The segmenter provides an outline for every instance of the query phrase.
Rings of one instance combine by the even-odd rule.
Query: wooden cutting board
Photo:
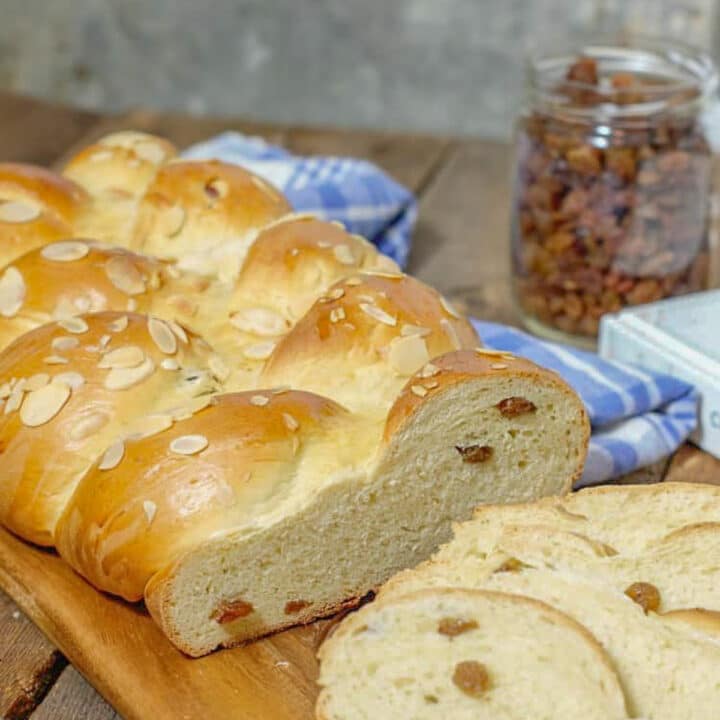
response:
[[[0,528],[0,585],[114,707],[128,720],[311,720],[316,696],[317,663],[314,654],[334,621],[327,620],[287,631],[244,647],[220,651],[200,659],[191,659],[174,649],[141,605],[132,605],[97,591],[76,574],[53,552],[33,547]]]

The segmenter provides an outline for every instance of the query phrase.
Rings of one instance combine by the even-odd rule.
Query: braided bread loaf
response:
[[[364,239],[335,224],[292,213],[282,194],[245,170],[213,161],[184,162],[166,140],[128,131],[105,138],[71,158],[62,176],[26,166],[0,165],[0,247],[7,265],[0,273],[0,487],[0,521],[13,532],[40,545],[51,546],[94,586],[132,601],[142,599],[170,639],[187,654],[198,655],[325,615],[356,602],[395,572],[425,558],[449,537],[451,521],[466,518],[478,503],[526,500],[567,491],[581,471],[590,430],[582,402],[555,374],[508,354],[482,350],[474,329],[437,292],[405,274]]]

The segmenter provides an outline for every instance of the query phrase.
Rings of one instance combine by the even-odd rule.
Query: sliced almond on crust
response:
[[[11,223],[23,223],[30,222],[36,219],[40,216],[41,212],[38,207],[25,202],[17,201],[7,201],[0,203],[0,221]]]
[[[366,314],[377,321],[390,326],[395,326],[397,323],[397,319],[384,311],[375,304],[366,302],[360,302],[360,309]]]
[[[98,367],[102,369],[125,368],[135,368],[145,361],[147,357],[145,353],[139,346],[133,345],[126,345],[107,352],[98,362]]]
[[[339,307],[331,309],[330,314],[330,322],[335,323],[339,322],[345,319],[346,315],[345,311],[343,307]]]
[[[406,336],[417,335],[421,337],[424,337],[431,334],[431,329],[426,327],[410,324],[403,324],[401,328],[401,335]]]
[[[77,317],[67,317],[56,322],[58,326],[73,334],[82,334],[88,331],[89,327],[87,323],[84,319]]]
[[[178,323],[174,321],[169,321],[168,324],[170,328],[180,341],[187,345],[188,342],[188,336],[184,328]]]
[[[96,412],[79,419],[72,428],[69,433],[71,440],[82,440],[94,434],[107,424],[109,420],[109,416],[103,413]]]
[[[157,507],[156,503],[150,500],[144,500],[142,504],[145,515],[147,519],[148,523],[152,523],[157,511]]]
[[[50,365],[61,365],[68,364],[69,362],[68,358],[58,355],[51,355],[43,358],[43,362]]]
[[[345,244],[335,245],[333,249],[333,253],[338,262],[344,265],[355,265],[357,261],[349,245]]]
[[[136,367],[114,368],[110,370],[104,381],[104,388],[111,390],[125,390],[145,380],[154,372],[155,368],[154,362],[148,356],[141,364]]]
[[[265,308],[258,307],[254,308],[246,308],[235,313],[230,318],[231,324],[242,331],[266,337],[272,337],[284,334],[288,328],[288,323],[284,318],[274,311]]]
[[[23,390],[21,386],[16,386],[10,394],[3,409],[3,414],[7,415],[17,410],[21,405],[23,400],[24,394]]]
[[[124,315],[117,318],[109,323],[107,327],[112,332],[116,333],[124,331],[128,326],[128,317]]]
[[[87,243],[80,241],[69,240],[54,243],[44,246],[41,251],[41,255],[46,259],[59,262],[72,262],[84,258],[89,252],[89,247]]]
[[[413,374],[426,363],[429,361],[429,355],[425,341],[423,338],[417,335],[410,335],[410,336],[394,338],[390,345],[388,359],[392,368],[401,376],[409,376]]]
[[[440,302],[444,310],[450,315],[454,318],[459,319],[462,317],[454,307],[444,296],[440,295]]]
[[[59,382],[69,386],[73,390],[80,388],[85,382],[85,378],[80,373],[73,371],[69,371],[67,372],[59,373],[52,378],[52,383]]]
[[[176,336],[164,321],[151,316],[148,320],[148,330],[151,337],[156,345],[163,353],[171,355],[177,351],[177,340]]]
[[[108,259],[105,264],[105,273],[112,284],[120,291],[128,295],[135,295],[144,293],[146,290],[145,280],[140,272],[127,256],[123,255],[117,255]]]
[[[208,447],[208,439],[203,435],[197,434],[195,435],[186,435],[178,437],[172,440],[169,447],[170,451],[176,454],[185,455],[193,455],[198,453]]]
[[[168,238],[172,238],[178,235],[181,231],[186,221],[186,212],[182,206],[178,205],[174,205],[168,209],[160,216],[159,220],[161,228],[160,232]]]
[[[161,413],[144,416],[131,423],[128,436],[134,439],[140,439],[150,437],[172,427],[174,420],[172,415]]]
[[[15,316],[22,306],[24,302],[26,294],[26,286],[22,275],[15,267],[9,266],[0,278],[0,314],[4,317],[11,317]]]
[[[427,388],[422,385],[416,385],[412,385],[410,389],[412,393],[419,397],[425,397],[428,393]]]
[[[228,379],[231,373],[230,369],[219,355],[212,355],[208,360],[208,366],[215,377],[222,382]]]
[[[50,377],[48,373],[37,373],[27,379],[24,389],[28,391],[38,390],[48,384],[50,380]]]
[[[125,446],[123,441],[119,440],[108,447],[101,459],[98,465],[98,470],[109,470],[118,466],[124,456],[125,450]]]
[[[35,390],[30,391],[24,398],[20,411],[20,418],[24,425],[31,427],[36,427],[47,423],[57,415],[70,397],[71,393],[70,387],[60,382],[54,382]]]
[[[195,414],[208,407],[213,403],[213,397],[205,395],[191,400],[182,406],[170,409],[165,411],[166,414],[170,414],[174,420],[178,421],[190,418]]]
[[[242,354],[249,359],[256,360],[263,360],[269,358],[276,346],[276,342],[263,342],[244,346],[241,349]]]
[[[106,150],[100,150],[102,151],[93,152],[88,158],[89,162],[94,163],[105,162],[113,157],[113,152]]]
[[[420,377],[425,378],[433,377],[435,375],[439,374],[441,371],[439,367],[430,362],[429,362],[424,365],[420,374]]]
[[[74,349],[78,347],[80,343],[79,338],[68,336],[60,336],[53,339],[51,345],[53,350],[61,351],[66,351]]]
[[[133,146],[133,150],[138,157],[154,165],[158,166],[164,162],[166,158],[166,154],[163,148],[155,142],[151,140],[139,142]]]

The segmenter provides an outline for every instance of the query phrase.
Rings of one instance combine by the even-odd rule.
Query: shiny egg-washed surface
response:
[[[477,502],[502,498],[499,472],[519,499],[567,490],[581,468],[589,432],[581,402],[558,377],[515,357],[484,352],[472,326],[435,290],[404,274],[365,239],[311,216],[293,214],[282,193],[244,169],[214,161],[178,161],[175,148],[164,139],[129,131],[105,137],[72,158],[61,175],[28,166],[0,164],[0,344],[0,522],[21,537],[56,549],[71,565],[97,587],[132,600],[143,599],[173,643],[196,655],[320,616],[367,593],[393,571],[422,559]],[[568,447],[555,454],[546,476],[534,477],[523,463],[516,478],[504,470],[523,423],[531,436],[568,431]],[[527,411],[502,438],[502,457],[473,451],[489,423],[509,424],[494,405],[515,395],[514,388],[524,392]],[[324,542],[343,543],[353,520],[367,555],[321,560]],[[294,561],[289,538],[303,526],[326,529],[303,533],[308,552]],[[363,532],[397,505],[388,534]],[[317,586],[326,566],[329,570],[326,587]]]

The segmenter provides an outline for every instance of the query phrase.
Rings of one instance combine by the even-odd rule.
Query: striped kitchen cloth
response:
[[[373,242],[381,251],[395,260],[401,267],[405,267],[410,247],[410,237],[417,215],[417,204],[413,194],[371,163],[360,159],[340,157],[302,157],[270,144],[259,138],[245,136],[235,132],[227,132],[188,148],[182,155],[189,159],[216,158],[241,165],[272,183],[284,193],[296,211],[311,212],[324,219],[341,221],[351,233],[359,234]]]
[[[597,484],[660,460],[678,448],[696,426],[698,399],[691,386],[675,378],[604,360],[593,354],[537,339],[520,331],[494,323],[474,322],[484,343],[491,348],[510,351],[556,371],[574,387],[587,407],[593,428],[589,454],[584,474],[578,486]],[[405,268],[409,252],[411,236],[417,213],[414,195],[372,164],[360,159],[332,157],[299,157],[259,139],[228,132],[189,148],[183,155],[190,159],[215,158],[242,165],[271,182],[283,191],[296,211],[311,212],[326,219],[341,221],[350,231],[368,238]]]
[[[643,370],[637,367],[603,359],[596,354],[541,340],[516,329],[493,323],[473,321],[485,345],[493,349],[505,350],[527,358],[558,373],[576,390],[585,403],[593,427],[588,457],[583,475],[576,487],[597,484],[653,463],[667,456],[679,447],[697,426],[698,397],[692,386],[674,377]]]

